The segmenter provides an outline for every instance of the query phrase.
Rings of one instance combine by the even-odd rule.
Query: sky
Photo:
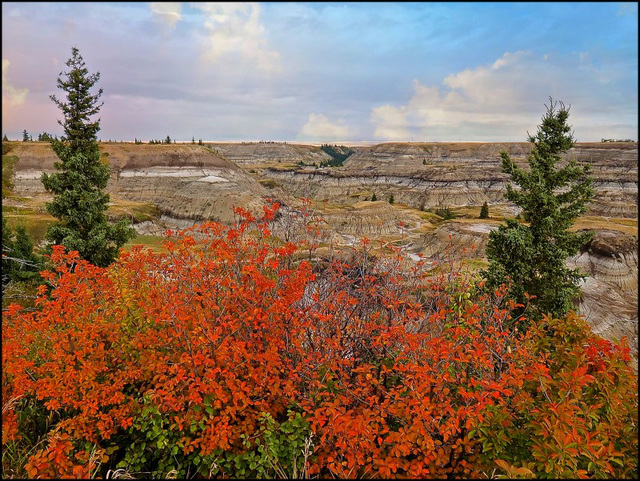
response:
[[[24,129],[35,138],[40,132],[62,135],[62,114],[49,95],[66,96],[55,84],[76,46],[91,73],[101,73],[94,90],[103,88],[99,138],[103,140],[161,139],[219,141],[283,141],[305,143],[343,143],[405,141],[426,142],[453,141],[520,142],[535,133],[550,97],[571,107],[569,120],[577,141],[599,141],[603,138],[638,140],[638,3],[587,2],[515,3],[328,3],[324,2],[208,3],[76,3],[68,2],[26,3],[2,2],[2,134],[20,140]]]

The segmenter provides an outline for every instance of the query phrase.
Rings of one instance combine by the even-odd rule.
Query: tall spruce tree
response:
[[[94,94],[90,92],[100,77],[100,73],[90,74],[78,49],[73,46],[71,58],[66,62],[69,72],[61,72],[56,85],[66,93],[66,103],[54,95],[50,97],[62,111],[65,121],[57,121],[65,130],[60,140],[54,139],[51,146],[61,161],[54,164],[59,173],[43,174],[42,179],[45,189],[54,195],[53,201],[46,205],[48,213],[61,220],[48,229],[45,238],[55,244],[63,245],[68,250],[77,250],[81,257],[98,266],[106,266],[115,260],[122,245],[136,235],[128,220],[110,223],[105,215],[110,197],[102,191],[107,185],[110,174],[109,165],[101,162],[96,134],[100,130],[99,119],[91,122],[90,118],[98,113],[103,103],[98,103],[103,89]]]
[[[530,314],[536,317],[548,313],[561,317],[573,307],[573,300],[579,292],[578,282],[585,277],[576,269],[567,268],[564,261],[575,253],[593,237],[593,232],[569,232],[570,228],[577,217],[587,211],[586,205],[594,195],[589,165],[578,165],[574,157],[563,160],[562,154],[566,154],[576,141],[568,124],[569,110],[562,102],[556,103],[550,98],[550,103],[535,136],[528,135],[528,141],[534,144],[528,159],[529,170],[525,170],[515,165],[506,151],[501,153],[502,169],[520,189],[515,189],[511,184],[507,185],[506,198],[521,208],[525,224],[511,219],[490,234],[487,246],[488,268],[483,274],[488,288],[494,288],[505,282],[508,276],[512,282],[509,292],[509,297],[526,305],[527,299],[525,293],[536,296],[531,302],[532,310]]]

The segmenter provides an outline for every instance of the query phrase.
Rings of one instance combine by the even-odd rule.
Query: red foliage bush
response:
[[[42,290],[37,312],[26,312],[13,305],[4,313],[2,333],[3,444],[20,442],[19,399],[34,398],[54,416],[45,447],[31,455],[26,468],[32,477],[85,476],[99,468],[131,467],[132,459],[156,473],[197,471],[202,475],[238,475],[229,459],[238,467],[252,444],[266,439],[262,422],[265,413],[282,425],[296,412],[308,423],[315,445],[306,462],[309,475],[325,477],[480,477],[495,471],[520,476],[637,476],[637,381],[629,366],[629,347],[600,340],[576,315],[534,323],[526,335],[506,328],[511,311],[497,308],[506,288],[489,298],[474,293],[469,279],[454,272],[433,278],[418,269],[402,270],[400,257],[374,260],[365,241],[362,252],[349,263],[334,261],[321,270],[299,256],[298,244],[284,242],[270,232],[269,223],[278,214],[276,205],[259,222],[240,209],[243,220],[231,229],[211,222],[174,234],[167,243],[168,253],[160,254],[136,248],[106,269],[95,267],[56,247],[51,257],[57,272],[44,272],[52,291]],[[259,462],[252,460],[244,473],[249,477]],[[130,442],[141,429],[146,437]]]

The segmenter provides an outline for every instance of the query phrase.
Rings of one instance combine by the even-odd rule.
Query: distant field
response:
[[[138,235],[137,237],[126,243],[123,247],[124,250],[128,252],[132,250],[133,246],[141,245],[154,251],[155,252],[166,252],[166,250],[162,244],[166,239],[164,236],[150,235]]]

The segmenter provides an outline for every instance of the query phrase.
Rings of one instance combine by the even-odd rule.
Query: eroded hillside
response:
[[[268,167],[261,172],[263,176],[283,185],[295,196],[325,199],[335,203],[355,202],[370,199],[374,193],[378,199],[387,199],[393,194],[394,200],[422,210],[430,208],[475,205],[480,206],[486,201],[490,204],[502,203],[508,177],[501,172],[500,151],[507,151],[516,163],[524,164],[531,148],[529,143],[388,143],[367,147],[355,147],[356,153],[348,158],[343,167],[318,169],[312,166]],[[595,180],[596,195],[590,207],[590,214],[608,216],[637,218],[637,202],[638,156],[637,143],[579,143],[567,154],[591,167]]]
[[[260,213],[266,197],[269,193],[262,185],[235,164],[220,156],[207,147],[196,145],[134,145],[127,143],[101,143],[100,148],[103,161],[109,164],[112,176],[106,189],[115,203],[120,199],[128,201],[153,203],[162,215],[162,227],[184,227],[193,225],[194,221],[210,219],[225,222],[232,221],[234,217],[232,208],[237,205]],[[48,198],[40,179],[42,172],[55,172],[54,163],[58,160],[49,144],[39,142],[13,143],[10,154],[18,159],[14,167],[14,193],[19,196]]]
[[[354,249],[361,237],[371,238],[381,251],[387,246],[401,247],[414,261],[420,255],[430,263],[441,262],[447,254],[464,261],[475,270],[486,265],[485,249],[490,231],[519,212],[503,199],[507,178],[500,170],[500,152],[506,150],[517,163],[524,164],[531,147],[529,143],[391,143],[355,148],[342,167],[318,167],[331,157],[317,146],[269,142],[245,143],[138,145],[127,143],[101,143],[102,158],[112,169],[108,188],[114,208],[126,213],[132,205],[152,206],[157,214],[133,218],[139,233],[158,234],[168,227],[186,227],[205,219],[227,222],[234,220],[232,207],[241,206],[260,213],[268,198],[278,198],[285,206],[283,212],[296,213],[301,198],[308,198],[324,229],[323,246]],[[637,233],[638,193],[637,143],[579,143],[567,154],[591,166],[595,181],[596,196],[587,215],[579,219],[574,228],[596,230],[595,240],[568,263],[581,268],[588,275],[578,304],[579,312],[587,317],[595,331],[610,339],[626,335],[637,353]],[[42,172],[53,172],[57,159],[48,144],[40,142],[11,142],[11,156],[12,195],[3,200],[3,213],[28,205],[41,213],[48,197],[39,179]],[[485,201],[489,203],[490,219],[478,219],[479,208]]]

